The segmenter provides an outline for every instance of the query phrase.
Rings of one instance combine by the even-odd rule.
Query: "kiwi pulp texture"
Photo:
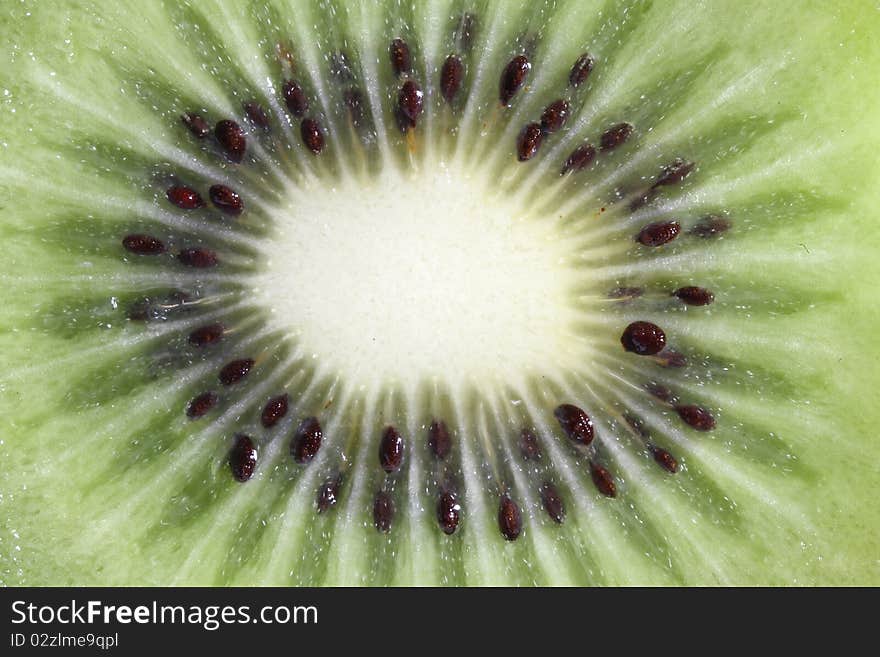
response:
[[[800,7],[793,27],[784,7],[678,3],[432,3],[359,5],[329,2],[121,4],[11,8],[1,34],[5,61],[2,200],[7,302],[2,324],[2,578],[5,583],[876,583],[878,511],[871,501],[876,475],[875,407],[865,396],[878,382],[873,328],[876,324],[876,121],[877,91],[869,82],[878,62],[876,9]]]

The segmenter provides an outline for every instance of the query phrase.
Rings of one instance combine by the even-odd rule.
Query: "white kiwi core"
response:
[[[414,385],[438,378],[451,385],[518,382],[526,375],[550,372],[584,341],[573,326],[579,315],[577,288],[584,285],[583,265],[552,219],[529,215],[517,201],[493,191],[493,181],[481,175],[469,175],[440,163],[413,172],[390,167],[369,181],[346,178],[309,189],[291,187],[288,206],[278,208],[277,230],[266,242],[266,262],[255,282],[255,293],[270,311],[273,324],[291,336],[319,369],[341,376],[356,387],[390,383]]]

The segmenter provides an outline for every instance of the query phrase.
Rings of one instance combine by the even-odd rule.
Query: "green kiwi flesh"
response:
[[[1,19],[0,192],[4,310],[0,318],[0,581],[4,584],[392,585],[405,584],[880,584],[880,510],[874,500],[878,477],[878,235],[880,11],[863,5],[744,3],[638,2],[332,2],[66,3],[11,6]],[[318,149],[284,97],[287,78],[300,84],[324,141]],[[624,331],[635,321],[662,326],[667,345],[641,356]],[[571,440],[560,405],[574,405],[592,417],[592,440]],[[236,120],[246,133],[247,149],[232,156],[212,130],[222,120]],[[568,100],[570,115],[561,129],[526,131],[556,99]],[[170,251],[154,257],[122,248],[123,239],[140,233],[161,238]],[[461,88],[445,100],[441,67],[451,54],[462,62]],[[227,328],[219,344],[195,349],[186,336],[215,321]],[[568,155],[589,141],[598,151],[589,167],[559,175]],[[198,189],[205,206],[187,210],[167,199],[174,184]],[[260,425],[266,401],[286,393],[291,407],[277,425]],[[530,62],[523,83],[505,97],[504,71],[517,56]],[[324,439],[315,453],[290,452],[315,417]],[[229,213],[207,190],[221,184],[241,194],[243,213]],[[443,420],[453,448],[442,461],[431,451],[432,423]],[[438,521],[438,502],[452,489],[459,514],[449,534]],[[671,293],[689,285],[713,291],[712,304],[691,306]],[[410,48],[411,71],[394,71],[388,49],[398,37]],[[206,390],[217,390],[217,407],[193,420],[187,406]],[[318,514],[316,492],[338,476],[337,504]],[[186,247],[219,254],[216,267],[187,266]],[[190,112],[204,117],[213,132],[200,140],[179,118]],[[594,64],[582,84],[571,85],[572,66],[586,52]],[[524,428],[534,433],[542,457],[525,459],[520,445]],[[562,524],[548,514],[548,482],[566,509]],[[437,278],[450,312],[435,315],[437,290],[412,291]],[[417,103],[410,80],[424,93],[414,126],[400,118]],[[655,446],[675,455],[675,474],[659,466]],[[694,164],[681,180],[660,182],[679,162]],[[388,445],[392,425],[403,443],[401,466]],[[241,459],[244,434],[256,448],[256,467]],[[618,146],[609,130],[625,121],[633,132]],[[720,217],[729,230],[707,237],[707,217]],[[263,107],[269,127],[247,117],[247,103]],[[688,414],[679,405],[711,413],[711,426]],[[146,298],[146,322],[131,311]]]

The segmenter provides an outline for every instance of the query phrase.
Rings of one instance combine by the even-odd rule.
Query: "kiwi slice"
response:
[[[2,283],[0,406],[2,470],[0,578],[4,584],[878,584],[877,425],[878,228],[878,11],[864,4],[544,1],[134,3],[116,1],[10,5],[2,17]]]

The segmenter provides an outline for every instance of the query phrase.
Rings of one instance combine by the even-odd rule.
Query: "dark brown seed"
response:
[[[662,401],[669,402],[674,401],[675,396],[672,390],[665,385],[655,382],[648,382],[644,387],[646,391],[654,397]]]
[[[213,323],[197,328],[191,332],[188,339],[189,343],[197,347],[203,347],[217,343],[223,336],[225,328],[223,324],[219,323]]]
[[[405,117],[409,120],[411,127],[415,127],[418,119],[423,109],[423,93],[419,86],[412,80],[407,80],[401,88],[398,97],[398,107]]]
[[[660,354],[660,365],[669,368],[681,368],[687,366],[687,359],[685,355],[679,352],[668,350]]]
[[[210,187],[209,194],[212,204],[226,214],[235,215],[240,215],[243,209],[243,203],[238,193],[226,186],[217,184]]]
[[[583,410],[576,406],[569,404],[563,404],[554,409],[554,414],[560,425],[563,430],[570,439],[584,445],[588,445],[592,442],[594,435],[594,431],[593,424],[590,417]]]
[[[571,69],[569,77],[569,82],[572,87],[577,87],[586,81],[594,65],[594,61],[588,53],[583,53],[577,59]]]
[[[631,135],[634,129],[632,125],[627,123],[620,123],[606,130],[602,135],[600,139],[600,149],[605,152],[615,149],[625,142]]]
[[[390,532],[395,511],[395,505],[389,494],[383,491],[379,491],[376,495],[374,502],[373,511],[374,524],[377,530],[383,533]]]
[[[209,268],[217,265],[218,259],[217,254],[212,250],[200,248],[184,248],[179,252],[178,257],[181,263],[187,266],[197,268]]]
[[[471,50],[476,33],[477,24],[476,17],[470,13],[463,14],[459,26],[458,41],[462,51],[467,52]]]
[[[714,300],[714,294],[709,290],[701,287],[693,286],[685,286],[676,290],[673,294],[685,303],[689,305],[702,306],[711,304]]]
[[[365,107],[363,94],[359,88],[353,87],[346,90],[343,94],[343,98],[345,103],[348,108],[352,124],[357,128],[364,126],[365,112]]]
[[[649,433],[642,420],[638,417],[625,410],[622,414],[624,420],[631,429],[642,438],[648,438]]]
[[[456,55],[449,55],[446,59],[442,67],[440,77],[440,82],[441,94],[446,101],[451,104],[460,89],[464,72],[463,64],[460,58]]]
[[[221,120],[215,127],[215,135],[229,160],[235,163],[240,163],[243,159],[246,148],[246,138],[244,133],[239,124],[232,120]]]
[[[133,234],[125,237],[122,241],[124,248],[133,253],[140,255],[158,255],[166,252],[166,247],[162,241],[152,236],[141,234]]]
[[[193,398],[189,403],[187,407],[186,414],[190,419],[196,419],[202,417],[214,407],[218,401],[218,397],[213,391],[209,391],[200,394]]]
[[[499,528],[505,539],[509,541],[514,541],[520,536],[522,528],[522,521],[519,506],[506,494],[501,497],[498,515]]]
[[[243,104],[243,108],[248,118],[254,126],[265,129],[268,129],[270,126],[268,117],[263,107],[258,102],[251,101]]]
[[[181,116],[181,119],[184,124],[197,139],[202,139],[208,135],[210,131],[210,128],[208,124],[200,115],[193,113],[187,113]]]
[[[437,512],[438,521],[442,530],[445,534],[450,535],[454,533],[459,523],[461,507],[454,493],[447,491],[440,494],[438,501]]]
[[[595,159],[596,151],[592,145],[585,144],[578,147],[573,151],[564,164],[561,170],[561,176],[571,172],[575,172],[585,168]]]
[[[541,116],[541,126],[545,133],[550,133],[557,131],[563,127],[569,116],[569,104],[564,100],[558,99],[546,107]]]
[[[410,72],[412,67],[411,56],[409,48],[405,41],[400,38],[396,38],[390,43],[389,52],[392,69],[395,75],[399,76]]]
[[[179,208],[188,210],[202,208],[205,204],[202,198],[198,192],[190,187],[182,186],[173,186],[167,190],[167,197],[170,202]]]
[[[218,378],[223,385],[232,385],[244,379],[249,373],[255,362],[253,359],[239,359],[230,362],[223,367],[219,373]]]
[[[628,299],[640,297],[644,292],[642,288],[636,287],[618,287],[608,293],[608,298],[615,299]]]
[[[565,518],[565,513],[564,504],[558,491],[552,483],[546,482],[540,488],[541,499],[546,512],[555,522],[561,524]]]
[[[655,461],[668,472],[673,474],[678,472],[679,468],[678,462],[672,454],[666,450],[651,444],[649,448]]]
[[[715,237],[729,230],[731,226],[731,222],[723,216],[711,215],[701,219],[692,229],[691,233],[696,236],[702,238],[710,238]]]
[[[652,323],[644,321],[637,321],[629,324],[625,329],[621,337],[621,343],[626,350],[641,356],[656,354],[663,350],[666,343],[666,337],[664,332],[656,325]]]
[[[680,405],[675,407],[675,409],[680,417],[691,427],[699,431],[711,431],[716,425],[715,419],[710,412],[696,405]]]
[[[302,118],[308,110],[309,106],[309,101],[302,87],[295,80],[285,80],[282,89],[282,93],[287,107],[291,114],[298,118]]]
[[[338,501],[339,488],[341,484],[341,477],[337,477],[328,479],[319,487],[316,500],[317,513],[323,513],[333,506],[335,506]]]
[[[518,137],[517,142],[517,157],[520,162],[526,161],[532,158],[537,153],[542,141],[543,133],[540,125],[536,123],[530,123],[523,128]]]
[[[531,68],[531,64],[527,58],[523,55],[518,55],[509,62],[502,73],[500,80],[499,94],[502,105],[508,106],[513,98],[522,86],[528,73]]]
[[[436,458],[441,460],[446,458],[451,449],[451,437],[447,428],[444,422],[434,420],[429,427],[429,447]]]
[[[686,177],[690,174],[696,164],[680,158],[676,158],[673,162],[666,166],[654,184],[654,187],[673,185],[680,183]]]
[[[251,478],[255,470],[257,459],[257,452],[254,444],[250,437],[243,434],[236,435],[235,443],[230,453],[229,460],[233,475],[238,482],[245,482]]]
[[[591,476],[594,483],[599,492],[608,497],[616,497],[616,486],[612,476],[606,468],[591,460],[590,463]]]
[[[529,460],[535,460],[540,458],[541,456],[540,446],[537,439],[537,436],[533,430],[529,428],[523,428],[520,435],[520,450],[524,459]]]
[[[317,155],[323,150],[325,142],[323,131],[319,122],[312,118],[305,118],[301,123],[301,135],[303,142],[310,151]]]
[[[289,395],[285,393],[268,400],[263,409],[261,415],[261,423],[264,428],[269,428],[275,425],[279,420],[285,416],[288,411],[289,399]]]
[[[302,421],[295,434],[291,444],[291,453],[294,459],[297,463],[304,464],[310,462],[315,456],[319,450],[323,439],[322,429],[316,417],[308,417]]]
[[[671,241],[676,238],[680,231],[680,225],[675,221],[670,221],[666,222],[657,222],[649,224],[642,229],[637,236],[637,241],[646,246],[655,247],[663,245]]]
[[[381,467],[385,472],[390,473],[399,470],[402,462],[404,449],[404,442],[398,431],[393,426],[387,426],[383,433],[379,448],[379,459]]]

